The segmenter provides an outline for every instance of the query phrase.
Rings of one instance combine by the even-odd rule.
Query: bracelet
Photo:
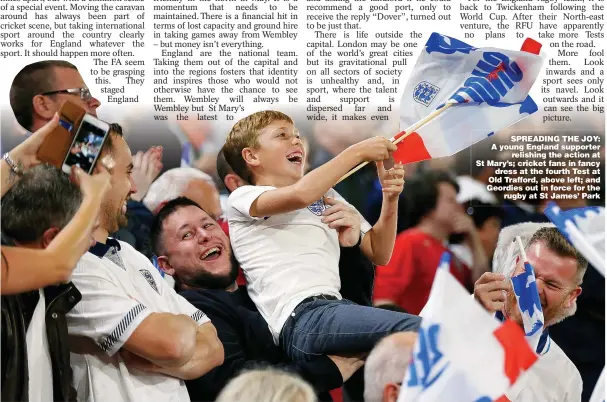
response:
[[[11,171],[20,176],[24,173],[21,170],[13,160],[10,156],[8,152],[4,154],[3,158],[11,169]]]
[[[360,234],[359,239],[357,243],[354,247],[358,247],[360,246],[362,242],[363,234],[361,231]]]

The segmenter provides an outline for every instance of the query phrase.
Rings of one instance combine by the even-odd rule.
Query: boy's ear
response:
[[[248,165],[255,166],[259,166],[260,162],[253,150],[252,148],[247,147],[242,150],[242,157],[246,164]]]

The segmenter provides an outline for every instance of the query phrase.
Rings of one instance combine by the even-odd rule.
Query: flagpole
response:
[[[525,250],[525,248],[520,237],[521,236],[516,236],[516,240],[519,248],[520,249],[521,257],[522,257],[524,262],[528,262]]]
[[[456,102],[448,102],[440,108],[434,111],[427,116],[415,123],[411,126],[406,129],[404,134],[393,142],[395,145],[399,143],[403,140],[408,136],[413,133],[421,127],[429,122],[435,118],[450,107],[456,104]],[[370,162],[363,162],[340,178],[336,184],[337,184],[349,177],[367,165]]]

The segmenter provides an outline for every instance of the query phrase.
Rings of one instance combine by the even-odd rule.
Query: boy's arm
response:
[[[389,152],[396,150],[396,146],[383,137],[374,137],[351,146],[330,161],[309,173],[292,185],[263,192],[250,206],[249,213],[251,217],[265,217],[289,212],[304,208],[323,197],[325,193],[337,183],[339,179],[358,163],[362,161],[382,161],[389,158]]]
[[[377,162],[378,175],[382,185],[383,199],[381,213],[379,219],[373,227],[363,238],[360,246],[364,254],[376,265],[386,265],[390,260],[394,246],[396,235],[399,196],[402,191],[404,183],[404,170],[402,164],[397,164],[391,169],[386,171],[382,162]]]

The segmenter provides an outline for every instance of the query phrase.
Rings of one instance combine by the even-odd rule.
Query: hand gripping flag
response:
[[[444,253],[431,290],[428,303],[423,311],[423,318],[414,352],[401,387],[398,402],[421,401],[478,402],[490,402],[499,399],[525,370],[529,369],[537,360],[537,356],[526,341],[522,330],[513,322],[509,320],[502,324],[495,319],[477,303],[449,272],[449,253]]]
[[[539,108],[528,94],[541,69],[543,58],[539,56],[540,43],[526,39],[521,51],[512,51],[494,48],[476,48],[456,39],[433,32],[428,40],[412,72],[401,99],[400,120],[401,133],[394,137],[394,141],[402,140],[393,154],[394,160],[404,163],[410,163],[438,157],[450,156],[472,145],[536,112]],[[418,123],[428,117],[420,128]]]
[[[554,202],[550,202],[544,211],[547,217],[556,225],[559,230],[569,241],[589,262],[593,266],[605,277],[605,207],[586,207],[562,211]]]
[[[513,289],[521,315],[526,338],[533,350],[536,350],[543,332],[544,324],[544,318],[535,276],[532,266],[527,259],[525,249],[519,236],[516,239],[524,265],[524,272],[521,273],[511,278]]]

